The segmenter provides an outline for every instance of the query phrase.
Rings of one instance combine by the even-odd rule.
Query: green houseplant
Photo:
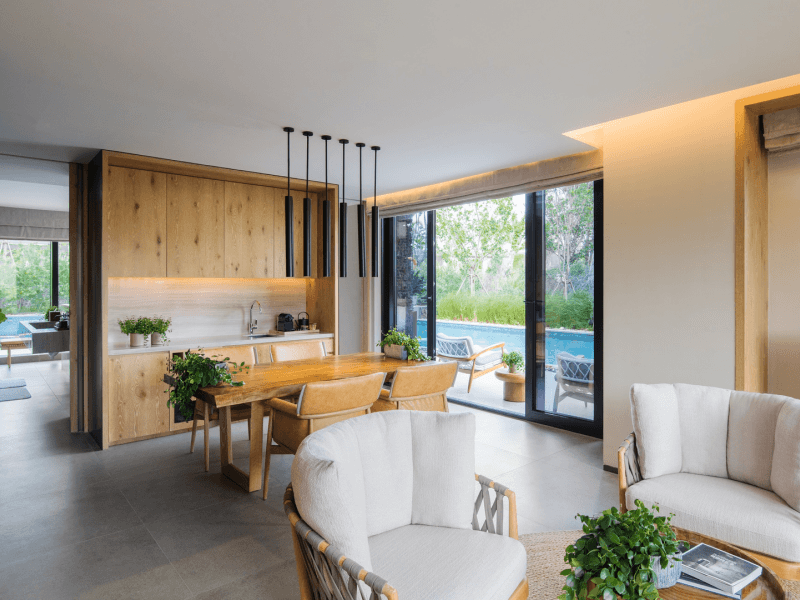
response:
[[[152,331],[152,322],[149,318],[143,317],[127,317],[118,321],[121,332],[129,336],[129,344],[132,348],[145,346],[145,336],[148,336]]]
[[[170,387],[167,403],[169,407],[175,407],[181,416],[186,420],[192,419],[194,414],[194,402],[193,398],[198,388],[228,384],[234,386],[244,386],[244,381],[233,381],[233,376],[249,369],[244,362],[238,365],[230,363],[233,368],[229,370],[229,357],[222,358],[218,355],[204,356],[201,349],[196,353],[187,350],[184,357],[179,354],[174,355],[168,364],[170,375],[173,381]]]
[[[1,308],[0,310],[0,323],[6,322],[7,318],[5,314]]]
[[[508,368],[510,373],[514,373],[518,370],[522,370],[524,366],[524,359],[521,353],[517,351],[512,351],[514,352],[506,353],[504,352],[502,356],[502,361]]]
[[[45,321],[49,321],[50,319],[50,312],[58,310],[57,306],[51,305],[46,310],[43,317]]]
[[[675,583],[680,573],[680,554],[679,543],[670,525],[672,516],[657,516],[640,501],[636,499],[636,508],[623,514],[616,507],[606,510],[595,518],[579,515],[585,535],[567,548],[564,560],[571,567],[561,572],[567,581],[558,600],[594,599],[613,600],[618,596],[627,600],[656,600],[659,596],[657,587],[666,587]],[[659,586],[656,574],[667,568],[675,580]]]
[[[151,346],[162,346],[169,342],[167,335],[168,332],[171,332],[171,319],[157,316],[150,319],[151,327]]]
[[[422,361],[427,361],[428,357],[421,350],[419,337],[413,338],[407,334],[396,329],[392,328],[378,344],[387,356],[395,358]]]

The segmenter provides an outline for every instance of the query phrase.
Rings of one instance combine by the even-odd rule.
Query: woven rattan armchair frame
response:
[[[453,361],[459,363],[458,368],[458,372],[465,373],[469,373],[468,394],[471,390],[473,380],[490,373],[503,367],[504,363],[500,362],[499,364],[476,371],[476,359],[482,355],[497,349],[503,350],[506,342],[501,342],[483,349],[480,351],[469,356],[449,356],[437,351],[437,360],[443,362]],[[471,367],[462,366],[462,363],[471,363]]]
[[[293,529],[293,541],[299,581],[301,600],[401,600],[396,589],[388,582],[377,575],[367,571],[333,547],[301,519],[295,504],[291,483],[287,488],[284,497],[284,509]],[[518,531],[515,493],[507,488],[483,476],[475,474],[476,479],[480,484],[481,488],[475,503],[473,518],[473,529],[491,534],[503,535],[504,525],[504,498],[508,499],[509,536],[518,540]],[[529,592],[528,580],[524,579],[508,600],[526,600]],[[364,595],[364,588],[369,590],[369,597]],[[366,585],[359,586],[359,581]]]
[[[626,499],[626,493],[629,487],[642,480],[641,472],[639,466],[635,433],[631,433],[623,442],[618,451],[618,467],[620,512],[627,512]],[[787,580],[800,581],[800,563],[793,563],[739,547],[742,551],[756,559],[761,564],[767,566],[780,577]]]

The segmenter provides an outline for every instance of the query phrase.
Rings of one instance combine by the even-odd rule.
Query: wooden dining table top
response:
[[[299,392],[306,383],[337,380],[381,372],[389,374],[396,372],[398,368],[419,366],[427,363],[422,362],[388,358],[384,354],[370,352],[344,355],[335,355],[319,358],[290,361],[253,366],[233,376],[234,381],[244,381],[244,386],[232,386],[228,385],[200,388],[194,396],[218,408],[295,394]],[[169,384],[172,380],[167,376],[164,380]]]

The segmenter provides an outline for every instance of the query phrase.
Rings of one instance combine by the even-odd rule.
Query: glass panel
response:
[[[51,277],[51,242],[0,240],[0,307],[9,319],[0,325],[0,336],[30,336],[19,323],[24,320],[43,320],[45,311],[50,307]]]
[[[545,386],[539,388],[536,405],[538,410],[590,420],[594,418],[594,185],[592,182],[548,190],[545,194],[544,218],[545,240],[545,374]]]
[[[396,259],[395,263],[396,273],[396,328],[414,337],[419,336],[422,350],[427,352],[427,220],[427,212],[396,217]]]
[[[525,415],[524,390],[524,368],[519,369],[518,395],[506,394],[507,387],[493,372],[500,363],[503,352],[518,352],[524,362],[526,353],[525,344],[525,195],[521,195],[438,209],[436,215],[436,278],[437,299],[436,312],[437,354],[475,353],[498,344],[505,345],[480,356],[470,383],[470,373],[459,372],[454,387],[447,393],[450,398],[521,415]],[[461,339],[443,342],[442,336]],[[520,401],[505,400],[512,397]]]
[[[58,298],[59,308],[63,311],[68,311],[70,302],[69,291],[69,287],[70,247],[69,242],[59,242],[58,247]]]

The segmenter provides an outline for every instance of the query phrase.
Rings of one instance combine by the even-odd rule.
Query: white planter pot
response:
[[[408,358],[407,352],[405,346],[401,345],[388,345],[384,347],[384,352],[386,357],[404,360],[407,360]]]
[[[516,373],[516,366],[514,365],[509,365],[508,369],[509,371],[509,373]]]
[[[129,346],[132,348],[144,347],[145,343],[144,334],[132,333],[129,336]]]
[[[150,345],[153,346],[163,346],[164,344],[164,340],[162,334],[158,333],[152,333],[150,337]]]

